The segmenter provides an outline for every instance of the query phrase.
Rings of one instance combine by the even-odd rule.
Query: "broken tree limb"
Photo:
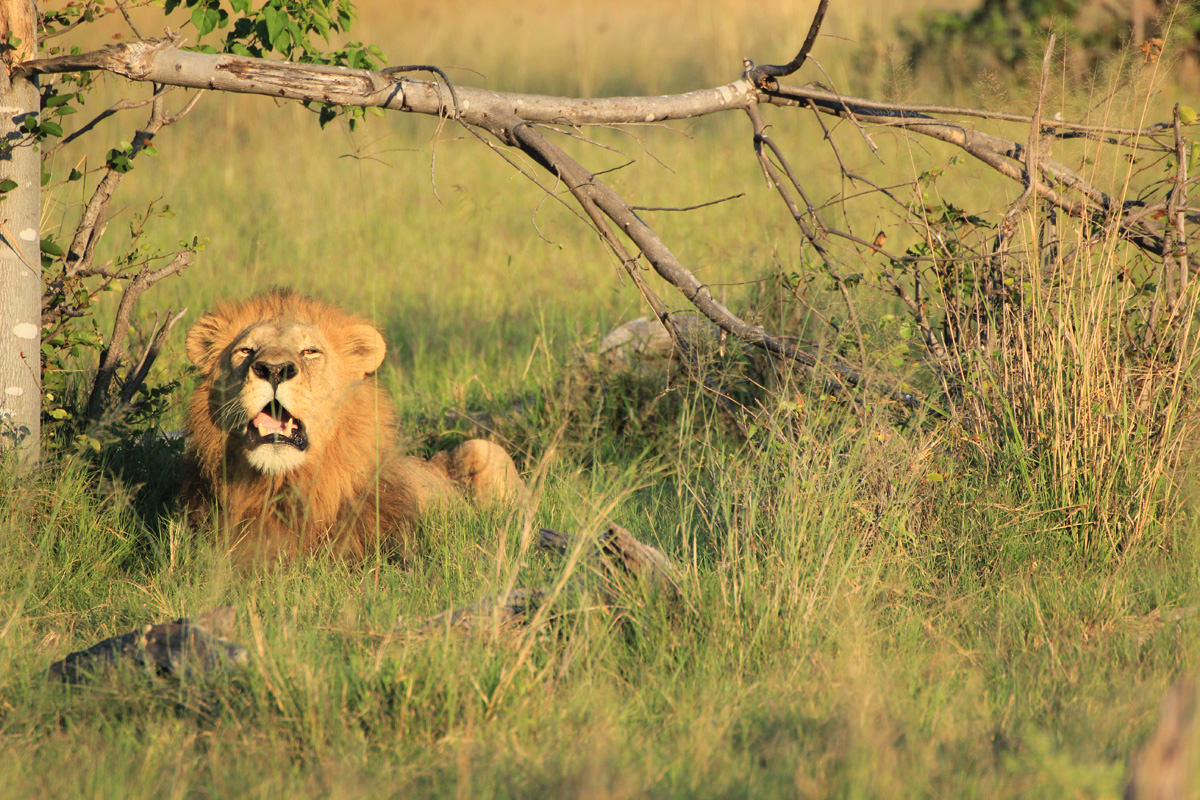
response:
[[[671,600],[683,599],[684,593],[675,566],[663,552],[638,540],[628,529],[610,522],[608,526],[597,538],[593,551],[584,563],[597,568],[609,579],[609,591],[613,590],[613,579],[631,578],[665,594]],[[542,529],[538,548],[565,556],[574,545],[572,536],[549,529]]]
[[[470,605],[435,614],[410,630],[414,635],[433,634],[450,630],[468,630],[494,624],[501,629],[524,623],[545,598],[546,589],[538,588],[519,588],[499,596],[485,599]]]
[[[732,336],[811,369],[824,369],[826,390],[843,395],[845,387],[862,385],[861,373],[842,360],[807,351],[735,316],[675,255],[624,199],[536,129],[535,124],[570,125],[641,123],[697,117],[736,109],[751,111],[762,105],[813,108],[825,114],[849,117],[858,125],[888,126],[953,145],[1072,216],[1113,227],[1124,239],[1159,257],[1167,250],[1162,234],[1146,225],[1137,202],[1123,204],[1047,154],[1030,159],[1025,144],[933,116],[929,113],[1034,122],[1034,118],[950,107],[891,104],[808,87],[781,86],[777,79],[799,68],[816,38],[823,12],[820,7],[801,49],[789,64],[748,69],[743,77],[723,86],[672,95],[586,99],[489,91],[467,86],[450,86],[439,69],[424,66],[372,71],[180,50],[178,37],[118,44],[96,51],[25,62],[17,68],[30,75],[98,69],[157,84],[248,93],[345,106],[370,106],[457,119],[469,128],[485,130],[504,144],[519,149],[566,184],[587,217],[670,331],[672,321],[638,275],[637,254],[626,252],[609,224],[630,240],[659,275],[677,288],[698,310]],[[1164,126],[1133,130],[1054,120],[1053,130],[1131,137],[1128,146],[1171,149],[1154,138]],[[440,74],[441,81],[414,80],[399,73],[416,67]],[[905,391],[884,387],[883,393],[912,408],[921,402]],[[840,232],[829,232],[858,243],[863,240]]]
[[[48,671],[48,678],[69,683],[78,683],[99,671],[122,664],[155,671],[158,675],[191,676],[221,668],[244,665],[250,660],[245,649],[227,639],[232,633],[235,610],[232,606],[224,606],[191,619],[182,618],[166,623],[147,625],[138,630],[104,640],[85,650],[74,652],[52,665]]]
[[[854,116],[860,122],[898,127],[957,146],[1010,179],[1024,185],[1024,147],[1017,142],[933,118],[916,109],[927,108],[954,114],[986,116],[985,112],[941,106],[912,106],[875,101],[808,87],[777,86],[770,91],[759,90],[746,76],[723,86],[672,95],[586,99],[502,92],[455,85],[453,99],[440,83],[414,80],[367,70],[272,61],[231,55],[197,53],[179,49],[174,38],[122,43],[86,53],[26,61],[16,69],[27,74],[49,74],[97,69],[113,72],[134,80],[352,106],[367,106],[453,118],[486,128],[485,120],[512,116],[524,122],[574,125],[640,123],[697,117],[764,103],[785,106],[812,105],[829,114]],[[1097,210],[1107,213],[1120,212],[1109,196],[1066,167],[1046,157],[1040,164],[1047,179],[1082,194],[1091,204],[1071,200],[1048,185],[1037,184],[1041,195],[1075,217]],[[1168,123],[1139,131],[1055,120],[1055,129],[1106,132],[1127,136],[1146,136],[1170,128]],[[1144,249],[1159,255],[1164,251],[1161,237],[1126,224],[1121,233]],[[1032,118],[1010,114],[1002,118],[1029,122]]]
[[[566,584],[572,588],[593,586],[609,605],[619,605],[623,595],[635,584],[662,595],[672,602],[684,600],[685,594],[676,567],[663,552],[638,540],[629,530],[610,522],[593,542],[579,543],[575,536],[549,529],[541,529],[537,546],[539,550],[565,556],[581,545],[586,549],[580,564],[586,569],[570,577]],[[545,587],[520,588],[461,607],[436,614],[415,625],[407,627],[407,632],[416,635],[427,635],[451,630],[466,631],[489,628],[504,629],[528,623],[552,593]],[[600,576],[599,585],[588,581],[589,575]]]

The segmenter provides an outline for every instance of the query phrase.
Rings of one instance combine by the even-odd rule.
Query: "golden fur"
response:
[[[471,440],[428,460],[402,455],[397,445],[390,402],[372,375],[384,360],[385,342],[371,322],[288,290],[275,290],[240,302],[225,304],[198,320],[187,333],[187,353],[204,376],[190,399],[187,420],[191,472],[186,491],[189,507],[218,509],[220,528],[238,554],[267,559],[321,551],[359,558],[378,545],[405,550],[412,530],[427,510],[467,493],[480,501],[513,498],[525,490],[509,455],[500,447],[484,440]]]

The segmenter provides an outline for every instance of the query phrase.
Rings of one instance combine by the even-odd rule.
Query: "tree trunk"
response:
[[[0,196],[0,409],[0,449],[7,454],[15,448],[23,464],[34,465],[40,457],[40,399],[41,373],[40,350],[42,279],[40,263],[40,152],[26,139],[25,120],[37,117],[40,100],[34,77],[20,74],[10,76],[10,66],[36,56],[36,11],[33,0],[0,0],[0,42],[4,63],[0,73],[0,188],[13,187]]]

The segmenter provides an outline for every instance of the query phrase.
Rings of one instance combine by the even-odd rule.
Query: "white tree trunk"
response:
[[[9,66],[36,56],[36,10],[32,0],[0,0],[0,41],[9,42],[20,39],[19,45],[5,51],[0,83],[0,182],[11,181],[17,185],[0,198],[0,450],[8,453],[15,448],[22,463],[34,465],[40,457],[40,397],[41,373],[40,350],[42,279],[40,263],[40,154],[33,145],[16,146],[25,136],[23,125],[28,117],[39,113],[39,95],[34,77],[20,74],[10,77]]]

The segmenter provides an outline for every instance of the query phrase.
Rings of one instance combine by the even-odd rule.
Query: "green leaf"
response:
[[[46,237],[41,240],[40,247],[42,253],[52,256],[61,256],[65,254],[65,249],[50,237]]]
[[[276,9],[271,7],[264,7],[260,13],[266,26],[267,38],[267,43],[270,49],[274,50],[278,50],[275,43],[280,34],[284,29],[286,22],[285,15],[280,12]]]
[[[63,129],[59,124],[52,121],[43,121],[40,126],[41,131],[45,134],[60,137],[63,135]]]
[[[205,28],[208,9],[198,6],[192,10],[191,19],[192,24],[197,28],[200,36],[203,36],[210,32],[215,26],[215,20],[212,26]]]
[[[111,149],[106,156],[106,166],[120,173],[128,173],[133,167],[132,161],[125,150]]]
[[[1181,105],[1179,108],[1179,112],[1180,122],[1185,125],[1190,125],[1195,124],[1198,120],[1197,110],[1190,106]]]
[[[68,181],[75,181],[80,179],[83,177],[83,173],[79,170],[75,168],[72,168],[67,178]]]
[[[314,16],[311,21],[313,29],[328,43],[330,30],[329,22],[321,16]]]
[[[221,20],[222,13],[219,9],[210,7],[204,11],[204,19],[202,35],[210,32],[217,27]]]
[[[11,179],[5,179],[0,182],[0,193],[6,193],[18,188],[19,184]]]

